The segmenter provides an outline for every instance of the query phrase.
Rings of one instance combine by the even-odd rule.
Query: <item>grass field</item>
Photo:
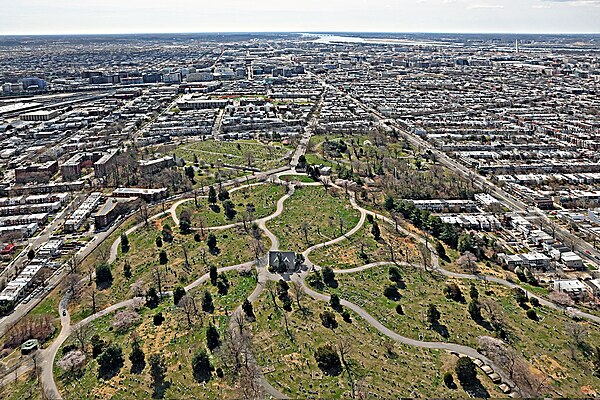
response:
[[[417,253],[416,247],[412,238],[404,236],[395,232],[394,227],[382,222],[378,223],[381,233],[381,239],[377,242],[372,235],[372,224],[365,222],[362,228],[357,232],[345,240],[333,245],[322,247],[310,253],[310,260],[320,266],[330,266],[335,269],[341,269],[352,268],[375,262],[384,261],[391,261],[392,257],[397,261],[416,261]]]
[[[277,202],[286,192],[286,188],[280,185],[262,184],[234,191],[230,193],[230,200],[234,203],[237,214],[232,220],[227,219],[224,214],[223,207],[219,201],[215,207],[211,207],[206,198],[198,198],[198,207],[196,207],[194,199],[181,205],[177,210],[178,216],[185,211],[191,212],[191,217],[192,228],[221,226],[231,224],[239,221],[243,213],[247,211],[248,206],[253,206],[254,211],[248,215],[249,219],[253,220],[265,217],[275,212]]]
[[[148,288],[153,281],[152,276],[152,271],[159,263],[158,257],[161,250],[167,251],[168,263],[160,268],[163,272],[162,283],[163,290],[171,290],[178,284],[187,285],[207,273],[210,265],[221,267],[240,264],[254,260],[255,250],[253,246],[258,242],[241,227],[237,227],[213,232],[217,238],[218,252],[211,253],[206,244],[206,237],[202,238],[202,242],[194,242],[194,234],[181,235],[170,217],[154,221],[147,227],[140,228],[129,236],[130,246],[129,252],[123,255],[119,249],[119,256],[111,267],[114,280],[109,288],[98,291],[96,297],[97,308],[100,309],[132,296],[131,285],[142,279]],[[92,310],[91,297],[91,287],[87,287],[79,296],[82,301],[69,303],[69,307],[73,321],[77,321],[91,314]],[[170,243],[164,242],[162,247],[158,248],[155,243],[156,237],[161,236],[162,228],[167,223],[173,228],[174,240]],[[126,260],[131,267],[132,275],[129,279],[124,276],[124,267]],[[269,247],[268,240],[264,235],[260,240],[263,250]],[[187,252],[189,267],[185,266],[184,246]]]
[[[55,365],[55,374],[59,388],[65,399],[84,399],[104,397],[111,398],[150,398],[152,394],[148,365],[140,374],[130,372],[131,364],[128,358],[130,352],[131,332],[135,331],[139,334],[144,352],[147,360],[150,354],[160,353],[165,356],[167,367],[167,380],[172,383],[165,393],[165,399],[194,398],[239,398],[229,380],[214,377],[207,384],[200,384],[193,380],[191,372],[191,359],[196,350],[204,348],[206,342],[205,331],[210,322],[219,329],[221,336],[229,321],[229,314],[249,295],[256,285],[254,276],[243,276],[234,271],[225,274],[231,285],[227,295],[219,295],[216,288],[208,282],[197,287],[192,293],[199,308],[202,294],[206,289],[212,293],[215,310],[211,315],[200,312],[200,316],[194,318],[190,328],[184,313],[172,304],[172,298],[165,299],[156,310],[142,309],[142,323],[124,333],[118,333],[109,326],[114,313],[93,322],[94,330],[102,339],[119,345],[123,350],[125,357],[125,365],[117,376],[107,381],[102,381],[97,378],[97,362],[90,359],[79,379],[72,379]],[[161,326],[153,326],[152,316],[161,311],[166,318]],[[214,367],[223,367],[218,356],[213,353],[212,362]],[[73,343],[71,338],[65,344]]]
[[[352,322],[346,322],[337,314],[338,327],[334,330],[322,326],[319,315],[322,311],[330,308],[326,303],[305,299],[302,304],[310,311],[306,316],[295,307],[287,316],[294,341],[285,333],[283,317],[280,312],[274,311],[271,301],[264,294],[255,304],[256,322],[252,324],[254,349],[258,360],[270,383],[290,398],[341,399],[351,398],[351,385],[347,372],[336,376],[324,375],[315,363],[314,352],[317,347],[326,344],[336,345],[342,338],[350,344],[349,362],[352,367],[357,390],[363,393],[364,398],[393,398],[419,396],[426,397],[467,397],[466,393],[460,389],[452,390],[444,386],[442,376],[445,371],[452,371],[455,358],[444,351],[432,351],[396,344],[377,332],[356,315],[352,314]],[[479,377],[492,396],[499,396],[492,383],[484,376]],[[391,346],[391,352],[387,351],[386,346]]]
[[[428,341],[449,341],[466,345],[476,348],[478,336],[494,336],[493,332],[472,320],[467,311],[469,287],[470,281],[454,280],[460,287],[467,302],[461,303],[446,299],[443,290],[448,280],[442,276],[404,267],[399,267],[407,288],[399,290],[402,297],[397,302],[387,299],[383,294],[385,287],[391,283],[388,277],[389,266],[383,266],[352,274],[339,274],[335,277],[340,287],[326,290],[359,305],[389,328],[402,335],[416,339],[421,338]],[[541,320],[533,321],[525,316],[525,310],[517,305],[509,289],[499,285],[476,282],[480,295],[480,301],[488,297],[495,300],[502,308],[511,346],[524,354],[528,360],[546,375],[552,375],[554,388],[565,395],[570,396],[582,395],[581,389],[587,386],[600,387],[600,379],[586,372],[569,356],[572,340],[565,332],[565,327],[574,321],[561,313],[544,307],[539,307],[535,309]],[[425,317],[428,303],[435,303],[441,314],[440,323],[449,333],[444,337],[439,331],[430,329]],[[596,343],[600,338],[600,331],[594,328],[587,322],[579,323],[589,328],[589,343]],[[398,315],[395,309],[397,304],[401,304],[405,315]]]
[[[294,194],[284,203],[284,214],[268,222],[267,226],[280,240],[280,249],[285,250],[300,252],[314,244],[324,242],[340,236],[355,226],[359,220],[359,212],[353,209],[343,193],[339,191],[327,190],[318,186],[313,187],[303,187],[297,188]],[[340,230],[340,220],[343,224]]]
[[[194,155],[201,162],[208,165],[215,165],[219,163],[227,164],[245,167],[251,167],[266,170],[280,166],[285,165],[286,161],[284,158],[291,150],[291,148],[263,144],[256,141],[241,141],[230,142],[207,140],[183,145],[175,150],[175,154],[188,162],[194,162]]]

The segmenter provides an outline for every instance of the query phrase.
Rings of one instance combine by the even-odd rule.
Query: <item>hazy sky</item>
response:
[[[600,0],[348,0],[159,0],[0,0],[0,34],[107,33],[177,32],[313,31],[431,32],[531,32],[554,33],[600,32]]]

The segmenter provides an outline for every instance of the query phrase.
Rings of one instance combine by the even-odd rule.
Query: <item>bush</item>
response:
[[[532,320],[537,321],[538,317],[536,311],[533,309],[528,309],[526,313],[527,317]]]
[[[329,345],[325,345],[318,348],[315,352],[315,359],[319,368],[327,375],[336,376],[341,373],[342,367],[340,359],[338,355],[333,346]]]
[[[446,372],[443,377],[444,382],[447,387],[453,389],[456,387],[453,376],[450,372]]]
[[[335,316],[336,315],[329,311],[325,311],[319,315],[322,322],[323,326],[330,329],[335,329],[338,325]]]
[[[401,304],[398,304],[395,309],[397,313],[397,314],[402,315],[404,315],[405,314],[403,308]]]
[[[383,293],[385,297],[393,301],[396,301],[400,299],[400,297],[401,297],[396,285],[390,285],[385,288]]]
[[[538,298],[532,297],[530,299],[530,304],[534,307],[538,307],[540,306],[540,302],[539,302]]]
[[[163,323],[165,319],[161,312],[159,312],[153,316],[153,323],[155,326],[159,326]]]
[[[446,298],[459,302],[465,301],[462,292],[460,288],[456,283],[452,282],[448,283],[444,289],[444,293]]]

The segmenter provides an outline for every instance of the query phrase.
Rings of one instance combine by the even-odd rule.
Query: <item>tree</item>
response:
[[[192,324],[192,318],[198,314],[196,304],[194,298],[191,296],[186,294],[180,299],[177,305],[181,310],[185,313],[189,328]]]
[[[298,308],[299,310],[304,311],[304,307],[302,306],[301,302],[306,296],[306,294],[301,284],[295,281],[291,281],[290,284],[290,290],[291,294],[295,300]]]
[[[92,346],[92,358],[97,358],[105,349],[107,344],[106,343],[103,339],[101,339],[99,335],[96,334],[91,337],[90,342]]]
[[[191,233],[191,222],[188,220],[184,219],[180,219],[179,227],[182,234],[187,234]]]
[[[208,203],[213,205],[217,203],[217,194],[215,188],[212,186],[209,187],[208,198]]]
[[[395,283],[399,283],[402,282],[402,277],[399,270],[396,266],[391,266],[388,271],[389,276],[389,280]]]
[[[218,197],[219,201],[223,202],[223,203],[230,198],[230,194],[229,193],[226,189],[222,188],[221,188],[218,194]]]
[[[121,332],[125,331],[131,327],[135,324],[140,321],[140,315],[136,311],[129,309],[125,309],[127,310],[122,310],[117,312],[114,316],[112,320],[111,325],[115,330]]]
[[[98,362],[98,374],[99,378],[103,379],[108,380],[117,375],[121,369],[124,363],[123,353],[121,348],[116,345],[109,345],[100,355],[97,360]]]
[[[184,169],[185,174],[192,183],[194,183],[195,172],[193,166],[186,166]]]
[[[437,241],[435,247],[435,252],[437,253],[438,257],[442,259],[446,259],[447,257],[444,245],[439,241]]]
[[[152,379],[153,393],[153,398],[162,398],[164,395],[164,388],[166,372],[167,368],[166,367],[164,356],[161,354],[153,354],[149,356],[150,375]]]
[[[433,303],[429,303],[427,310],[427,319],[428,323],[432,326],[439,324],[440,313],[437,309],[437,308]]]
[[[160,301],[156,288],[152,287],[148,290],[148,291],[146,295],[146,305],[151,309],[153,309],[157,307]]]
[[[225,274],[220,274],[217,281],[217,285],[218,294],[221,295],[226,295],[229,289],[230,285],[230,284]]]
[[[246,298],[242,304],[242,309],[245,314],[248,318],[254,318],[254,315],[252,303],[247,299]]]
[[[383,293],[385,297],[391,300],[396,301],[400,299],[400,294],[396,285],[395,284],[393,285],[389,285],[385,288]]]
[[[125,261],[123,268],[124,272],[124,274],[125,278],[130,279],[132,275],[131,267],[129,263],[130,262]]]
[[[469,294],[470,298],[475,301],[478,300],[479,296],[479,293],[477,288],[472,282],[470,285]]]
[[[92,332],[92,327],[88,324],[81,326],[73,332],[74,339],[78,342],[78,346],[81,351],[86,352],[86,346]]]
[[[493,361],[497,365],[504,370],[510,379],[515,383],[522,393],[524,398],[538,397],[542,394],[547,377],[535,372],[530,364],[513,348],[499,339],[487,336],[482,336],[478,338],[478,346],[481,352]]]
[[[207,246],[208,246],[210,251],[214,253],[217,248],[217,239],[214,233],[212,233],[212,232],[208,234],[207,241]]]
[[[129,356],[129,359],[132,365],[131,368],[131,372],[138,374],[142,372],[145,367],[146,362],[145,361],[145,354],[141,348],[140,343],[139,345],[139,340],[133,340],[131,346],[132,350]]]
[[[214,309],[213,301],[211,293],[209,291],[205,291],[203,295],[202,302],[202,310],[207,313],[211,313],[215,310]]]
[[[336,350],[331,345],[327,344],[318,348],[315,352],[315,359],[319,368],[327,375],[336,376],[341,373],[342,367],[340,359]]]
[[[527,301],[527,295],[525,291],[522,289],[517,287],[512,289],[513,295],[515,299],[520,306],[523,306]]]
[[[213,265],[212,264],[209,268],[209,277],[212,285],[216,286],[217,283],[218,273],[217,267]]]
[[[593,354],[592,361],[592,369],[595,376],[600,377],[600,347],[596,346]]]
[[[331,329],[335,329],[338,325],[335,316],[336,315],[329,311],[325,311],[319,315],[322,323],[324,327]]]
[[[80,350],[72,350],[63,356],[57,363],[60,368],[67,372],[73,373],[75,370],[79,370],[83,367],[85,363],[86,357],[84,352]]]
[[[449,282],[444,289],[444,293],[446,298],[459,302],[465,301],[461,290],[459,286],[454,282]]]
[[[221,204],[223,204],[224,212],[225,215],[228,220],[233,220],[233,219],[237,213],[237,212],[233,203],[231,200],[226,200]]]
[[[372,227],[372,233],[375,240],[378,241],[381,239],[381,232],[378,224],[377,221],[374,221]]]
[[[472,253],[468,251],[467,251],[457,260],[457,264],[461,266],[463,269],[467,269],[473,273],[477,273],[477,257]]]
[[[29,260],[33,260],[35,257],[35,251],[32,249],[30,249],[27,253],[27,257]]]
[[[177,286],[174,290],[173,295],[173,299],[174,305],[176,305],[177,306],[179,302],[186,294],[186,289],[181,286]]]
[[[471,300],[471,301],[468,306],[468,311],[471,317],[474,321],[481,321],[482,319],[481,311],[481,307],[478,301],[476,300]]]
[[[167,264],[168,260],[168,258],[167,254],[165,250],[161,250],[159,253],[159,263],[160,265],[164,265]]]
[[[456,388],[456,384],[455,384],[453,376],[450,372],[446,372],[443,377],[445,385],[449,388],[452,389]]]
[[[212,371],[212,366],[211,366],[209,357],[205,350],[200,350],[196,352],[192,360],[192,366],[193,376],[196,381],[201,382],[206,382],[210,380]]]
[[[395,203],[393,197],[389,196],[387,196],[384,201],[384,207],[387,211],[391,211],[394,209],[395,205]]]
[[[98,287],[107,287],[112,284],[113,278],[109,264],[104,263],[100,263],[96,268],[96,276],[95,280]]]
[[[457,362],[455,367],[455,371],[460,382],[462,386],[472,386],[477,378],[476,367],[472,360],[468,357],[461,357]]]
[[[206,334],[207,348],[212,352],[217,348],[219,347],[221,343],[220,338],[218,331],[214,325],[210,324],[207,329]]]
[[[334,272],[332,268],[328,266],[327,266],[322,269],[322,274],[323,282],[330,287],[335,285],[335,276]]]
[[[159,312],[153,316],[153,325],[158,326],[162,325],[165,319],[162,313],[163,312]]]
[[[129,251],[130,247],[129,241],[126,233],[122,233],[121,236],[121,249],[123,253],[127,253]]]
[[[538,320],[537,314],[534,309],[528,309],[526,312],[527,317],[532,320],[537,321],[537,318]]]
[[[331,307],[335,310],[339,310],[341,305],[340,304],[340,299],[338,295],[334,293],[335,294],[331,294],[330,299],[330,303]]]
[[[161,248],[163,246],[163,242],[161,237],[159,236],[157,236],[155,240],[155,243],[158,248]]]

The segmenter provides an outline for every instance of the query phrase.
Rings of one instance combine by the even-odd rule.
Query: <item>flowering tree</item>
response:
[[[57,363],[58,366],[65,371],[69,372],[73,372],[74,370],[78,370],[82,368],[85,362],[86,358],[85,354],[80,350],[74,350],[69,352],[60,359]]]
[[[131,309],[126,309],[116,313],[111,323],[112,327],[119,331],[124,331],[126,330],[135,324],[140,321],[140,316],[135,310]]]

